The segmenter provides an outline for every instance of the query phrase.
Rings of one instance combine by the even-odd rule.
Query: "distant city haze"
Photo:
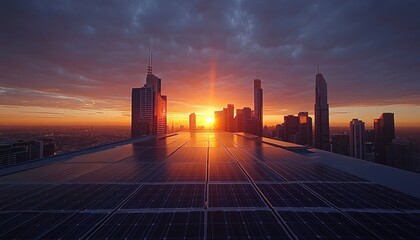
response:
[[[149,49],[153,50],[153,72],[162,79],[162,93],[168,96],[167,109],[167,125],[188,126],[189,114],[195,112],[197,126],[212,127],[214,112],[233,102],[236,109],[254,105],[252,81],[257,78],[263,80],[264,90],[263,125],[273,126],[283,121],[283,117],[305,111],[314,116],[315,75],[319,63],[320,71],[328,82],[329,126],[348,126],[350,120],[356,118],[365,122],[366,128],[373,129],[373,119],[385,112],[395,113],[395,128],[420,126],[420,62],[419,1],[351,1],[347,2],[333,1],[301,3],[294,1],[285,3],[278,1],[133,1],[98,3],[79,1],[1,1],[0,6],[0,116],[0,126],[19,125],[83,125],[92,126],[107,125],[130,126],[131,88],[144,86]]]

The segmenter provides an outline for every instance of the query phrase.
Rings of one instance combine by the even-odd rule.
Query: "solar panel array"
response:
[[[52,164],[7,175],[0,177],[0,239],[23,239],[27,238],[50,239],[211,239],[255,239],[260,238],[283,239],[343,238],[420,239],[420,200],[416,198],[310,160],[301,155],[270,145],[229,133],[204,133],[183,133],[165,138],[131,144],[83,155]]]

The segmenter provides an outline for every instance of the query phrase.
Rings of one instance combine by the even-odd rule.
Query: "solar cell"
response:
[[[177,184],[165,185],[157,184],[159,185],[152,184],[154,185],[144,185],[139,188],[136,192],[121,208],[124,209],[135,209],[168,208],[202,208],[204,205],[204,194],[205,184]]]
[[[209,184],[209,207],[250,207],[254,208],[259,207],[267,207],[263,201],[253,187],[249,184]]]
[[[258,187],[273,207],[304,207],[321,208],[329,207],[329,205],[307,190],[298,183],[287,183],[283,184],[257,184]]]
[[[284,211],[278,213],[290,228],[294,234],[296,236],[300,239],[311,239],[315,238],[322,239],[374,239],[375,236],[358,224],[353,222],[342,214],[337,212],[288,212]]]
[[[149,173],[141,181],[148,182],[205,182],[206,178],[206,163],[165,163],[158,166],[158,169]]]
[[[392,207],[374,198],[355,188],[349,187],[349,184],[339,183],[305,183],[303,184],[311,189],[336,207],[346,209],[346,208],[351,209],[392,209]]]
[[[398,213],[384,213],[362,212],[347,212],[347,214],[364,226],[380,238],[385,239],[420,239],[420,220],[419,215],[412,214]]]
[[[72,216],[66,221],[58,225],[50,231],[47,231],[46,234],[41,236],[42,239],[82,239],[90,230],[98,225],[100,221],[104,219],[107,214],[103,213],[77,213]]]
[[[92,209],[113,209],[132,192],[139,186],[132,185],[107,185],[85,184],[67,184],[65,185],[58,185],[40,193],[36,194],[29,198],[25,199],[16,200],[15,203],[8,205],[4,209],[17,211],[22,210],[82,210],[87,208]]]
[[[251,178],[253,181],[274,182],[283,182],[284,180],[270,169],[264,165],[260,163],[256,162],[241,162],[240,164]]]
[[[157,164],[153,163],[131,162],[118,162],[90,172],[70,180],[68,182],[88,182],[92,183],[109,182],[123,182],[127,183],[140,181],[148,172],[157,167]]]
[[[210,239],[291,239],[282,226],[270,211],[258,210],[260,211],[208,211],[208,219],[207,238]]]
[[[30,197],[36,194],[38,194],[52,187],[52,186],[48,185],[34,184],[0,184],[0,209],[4,208],[5,206],[13,204],[20,200],[22,200]]]
[[[219,182],[228,181],[232,182],[243,181],[249,181],[248,179],[240,167],[237,163],[210,163],[209,166],[209,181],[214,182]]]
[[[134,155],[132,155],[121,160],[120,162],[134,162],[155,163],[160,163],[173,152],[177,149],[176,148],[172,148],[168,147],[169,148],[148,148],[141,152]]]
[[[181,162],[202,163],[206,163],[207,157],[208,148],[194,147],[183,147],[175,152],[165,160],[172,163],[172,162],[176,163]]]
[[[147,213],[117,213],[111,216],[111,218],[98,228],[90,237],[90,239],[200,239],[204,238],[204,212],[198,211],[192,211],[190,212],[183,212]]]
[[[41,236],[46,232],[63,222],[73,214],[71,213],[40,213],[28,219],[28,214],[22,214],[18,215],[14,220],[15,225],[9,228],[5,228],[1,227],[0,238],[3,239],[33,239]]]
[[[347,186],[355,188],[360,191],[367,195],[371,196],[392,206],[399,209],[410,210],[416,210],[416,211],[420,210],[420,199],[411,196],[391,189],[382,186],[377,184],[366,184],[348,183]]]
[[[212,163],[236,163],[235,159],[233,158],[225,148],[210,148],[209,151],[209,162]]]

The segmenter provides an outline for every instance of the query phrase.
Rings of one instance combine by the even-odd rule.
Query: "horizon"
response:
[[[222,2],[191,2],[169,3],[132,1],[124,5],[111,2],[100,6],[76,2],[57,2],[49,3],[35,2],[5,1],[0,4],[0,10],[5,21],[1,22],[0,57],[3,63],[0,67],[0,125],[130,125],[131,88],[142,87],[145,80],[149,48],[153,50],[153,71],[162,81],[162,94],[168,96],[168,126],[174,121],[178,125],[188,126],[188,115],[194,111],[197,115],[197,125],[209,126],[215,112],[230,104],[234,104],[235,108],[252,107],[252,81],[256,78],[261,79],[264,93],[264,125],[271,126],[283,122],[283,116],[306,112],[313,116],[315,76],[318,63],[328,85],[331,126],[346,126],[354,118],[364,121],[369,129],[383,112],[394,112],[396,127],[420,127],[420,86],[417,79],[420,74],[417,41],[420,34],[413,29],[420,20],[415,11],[420,5],[416,2],[383,2],[381,8],[372,10],[375,2],[355,3],[316,2],[309,4],[290,3]],[[321,19],[316,17],[319,11],[330,12],[329,18]],[[165,12],[165,17],[155,18],[161,12]]]

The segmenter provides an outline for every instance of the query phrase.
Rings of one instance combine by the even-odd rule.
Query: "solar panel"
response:
[[[210,163],[209,166],[209,181],[214,182],[219,182],[228,181],[232,182],[241,181],[249,181],[248,179],[240,167],[237,163]]]
[[[108,214],[102,213],[77,213],[72,216],[66,221],[58,225],[50,231],[46,232],[46,234],[41,236],[42,239],[80,239],[84,237],[91,229],[96,227]]]
[[[307,187],[318,194],[329,202],[334,206],[338,208],[359,209],[392,209],[392,207],[379,200],[372,197],[357,189],[352,187],[348,184],[340,183],[303,183]]]
[[[34,239],[35,237],[39,237],[44,233],[48,231],[63,222],[73,214],[71,213],[40,213],[28,219],[28,214],[21,214],[17,216],[14,220],[14,225],[9,228],[5,228],[1,227],[0,238],[3,239]]]
[[[270,169],[264,165],[260,163],[256,162],[241,162],[241,165],[249,176],[250,176],[253,181],[272,182],[283,182],[284,180]]]
[[[209,207],[262,207],[267,207],[263,201],[253,187],[249,184],[209,184]]]
[[[303,207],[322,208],[329,207],[329,205],[307,190],[298,183],[286,183],[284,184],[258,184],[258,187],[273,207],[281,207],[285,208],[289,207]]]
[[[384,239],[420,239],[420,214],[390,213],[385,213],[363,212],[348,212],[346,213],[362,225],[368,229],[378,237]]]
[[[139,188],[136,192],[121,208],[124,209],[140,209],[163,208],[203,208],[204,204],[204,194],[205,184],[178,184],[164,185],[160,184],[156,185],[153,185],[144,185]]]
[[[98,228],[90,237],[90,239],[202,239],[204,236],[204,212],[198,211],[192,211],[190,212],[178,212],[146,213],[117,213],[112,215],[111,218]]]
[[[14,203],[4,207],[4,209],[17,211],[22,210],[82,210],[87,208],[94,209],[113,209],[118,205],[120,201],[124,199],[139,186],[132,185],[108,185],[86,184],[68,184],[64,185],[59,185],[25,199],[17,199]]]
[[[165,163],[158,166],[157,170],[150,173],[141,180],[147,182],[205,182],[206,176],[206,163]]]
[[[365,180],[320,163],[322,159],[313,160],[299,154],[258,142],[258,138],[250,139],[227,133],[197,133],[180,133],[176,136],[140,143],[128,144],[105,151],[97,150],[91,154],[86,154],[57,163],[34,168],[0,177],[0,239],[32,238],[43,239],[142,239],[146,238],[169,239],[316,239],[370,239],[374,238],[407,239],[419,239],[420,200],[416,198]]]
[[[360,225],[352,221],[340,213],[336,212],[288,212],[278,212],[282,218],[290,228],[295,236],[296,236],[300,239],[311,239],[315,238],[320,239],[373,239],[376,237]]]
[[[347,182],[365,182],[367,181],[358,177],[324,165],[316,163],[309,163],[297,161],[283,161],[279,162],[267,162],[266,164],[278,174],[288,181],[324,181]]]
[[[291,239],[282,226],[270,211],[258,210],[260,211],[208,211],[208,222],[207,235],[208,239]]]
[[[413,197],[408,195],[382,186],[377,184],[362,184],[353,183],[345,185],[355,188],[359,191],[367,195],[371,196],[392,206],[399,209],[420,211],[420,199]]]
[[[110,182],[123,182],[127,183],[140,181],[146,174],[158,166],[154,163],[130,162],[118,162],[87,173],[78,177],[69,180],[69,182],[87,182],[91,183]]]

